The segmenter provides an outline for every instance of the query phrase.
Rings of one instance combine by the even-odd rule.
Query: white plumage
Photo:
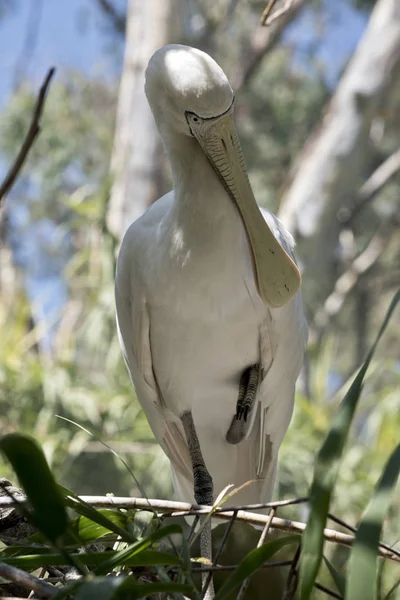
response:
[[[266,267],[258,257],[271,246],[271,240],[258,240],[259,224],[255,225],[254,244],[250,243],[252,232],[247,226],[247,188],[240,177],[246,176],[242,162],[229,162],[234,172],[239,164],[242,170],[233,182],[227,164],[238,147],[230,132],[232,145],[227,148],[222,134],[221,143],[227,155],[219,165],[219,155],[207,146],[208,129],[225,122],[232,109],[233,94],[225,75],[212,59],[200,51],[182,46],[166,46],[154,55],[147,70],[146,91],[172,167],[174,190],[157,201],[126,232],[119,255],[116,278],[116,299],[118,330],[125,359],[137,395],[156,438],[171,461],[174,483],[180,499],[193,502],[193,475],[191,458],[181,420],[182,413],[191,412],[206,467],[213,480],[215,497],[227,484],[241,485],[249,480],[257,480],[235,496],[234,503],[250,503],[268,500],[272,495],[278,451],[292,415],[295,383],[301,368],[306,340],[306,329],[300,293],[291,292],[292,298],[279,308],[268,307],[260,292],[260,281]],[[226,441],[226,434],[235,415],[240,378],[245,369],[260,362],[263,372],[245,439],[233,446]],[[285,250],[284,261],[293,251],[293,239],[271,213],[262,211],[269,229]],[[193,130],[198,124],[201,120],[202,131]],[[239,211],[241,201],[245,209]]]

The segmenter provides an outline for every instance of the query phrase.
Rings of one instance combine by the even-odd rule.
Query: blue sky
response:
[[[0,111],[9,99],[19,73],[33,82],[38,88],[50,66],[55,66],[60,74],[66,68],[79,69],[87,75],[99,75],[114,79],[117,86],[122,59],[122,47],[120,43],[118,51],[112,51],[113,36],[105,34],[106,22],[101,17],[95,0],[14,0],[15,6],[0,22]],[[14,229],[14,242],[10,240],[14,250],[14,260],[25,269],[25,286],[36,320],[42,320],[45,315],[54,323],[54,318],[62,309],[68,293],[62,274],[63,266],[68,258],[68,237],[60,237],[60,231],[48,220],[34,223],[28,222],[20,223],[26,213],[22,206],[13,212]],[[313,42],[317,26],[322,34],[322,43],[318,45],[317,58],[326,65],[327,80],[333,86],[339,72],[354,49],[365,25],[365,17],[348,7],[346,0],[326,0],[329,27],[322,21],[317,21],[306,10],[295,26],[288,31],[287,38],[296,49],[303,48]],[[28,25],[36,18],[38,25],[36,32],[36,40],[27,55],[26,40]],[[123,10],[127,0],[114,0],[114,4]],[[54,247],[58,248],[61,254],[54,257]],[[39,264],[43,267],[39,273],[34,266]],[[300,61],[303,53],[297,51],[297,55]],[[47,335],[41,342],[48,343]],[[0,174],[4,167],[0,163]]]
[[[99,14],[96,0],[14,0],[15,6],[0,23],[0,108],[5,104],[14,84],[18,64],[23,67],[24,74],[38,84],[50,66],[55,66],[60,70],[66,67],[77,68],[87,74],[104,74],[104,76],[113,76],[118,74],[120,63],[113,53],[109,52],[111,37],[104,34],[105,22]],[[328,8],[329,28],[322,21],[316,24],[307,11],[299,21],[298,25],[290,31],[289,36],[295,44],[311,42],[314,36],[314,26],[320,27],[323,33],[323,42],[318,51],[318,58],[330,67],[328,77],[331,82],[335,80],[338,72],[355,47],[365,25],[365,17],[348,7],[346,0],[324,0]],[[39,21],[37,42],[34,46],[34,52],[21,61],[29,17],[33,9]],[[114,0],[114,4],[123,10],[128,0]]]
[[[37,39],[34,50],[22,64],[25,74],[31,79],[39,84],[50,66],[55,66],[60,70],[66,67],[76,68],[87,74],[100,73],[110,75],[117,74],[118,65],[113,54],[107,51],[111,37],[104,34],[104,20],[100,16],[96,0],[14,0],[16,9],[10,9],[0,23],[0,107],[4,106],[12,89],[18,64],[23,53],[27,25],[32,9],[36,9],[39,23]],[[121,7],[125,7],[125,0],[118,0],[115,4]]]

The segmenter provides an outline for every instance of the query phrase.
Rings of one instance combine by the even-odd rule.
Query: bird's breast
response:
[[[149,305],[151,329],[150,333],[154,372],[164,400],[177,417],[186,410],[193,410],[198,425],[204,415],[208,424],[213,423],[217,432],[224,436],[235,412],[240,376],[244,369],[260,360],[260,344],[259,329],[266,310],[256,291],[246,238],[240,229],[234,237],[222,234],[208,237],[208,242],[186,243],[185,234],[176,225],[164,247],[163,259]]]

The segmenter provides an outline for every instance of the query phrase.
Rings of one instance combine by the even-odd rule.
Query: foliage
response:
[[[40,449],[32,439],[19,434],[10,434],[0,438],[0,449],[10,462],[24,489],[32,509],[23,508],[24,517],[33,523],[43,535],[37,534],[0,552],[0,561],[4,564],[32,571],[38,567],[72,565],[80,575],[73,583],[60,588],[59,598],[75,593],[79,599],[95,596],[106,599],[125,597],[136,598],[147,597],[155,593],[181,593],[196,600],[200,598],[200,591],[195,587],[191,570],[191,561],[186,562],[187,550],[179,554],[170,536],[183,533],[179,525],[163,526],[156,516],[151,532],[147,527],[137,538],[132,527],[138,511],[97,511],[73,493],[57,486]],[[366,373],[376,346],[400,298],[400,290],[391,305],[377,339],[364,364],[345,397],[317,457],[313,482],[310,494],[310,512],[302,544],[300,579],[300,592],[302,600],[309,600],[322,557],[323,547],[323,530],[326,525],[331,495],[335,486],[341,455],[348,437],[350,425],[360,394],[362,381]],[[361,521],[350,556],[345,592],[345,598],[377,600],[378,579],[377,558],[380,533],[400,469],[400,446],[397,446],[384,469],[374,495]],[[300,536],[288,536],[265,542],[261,547],[251,551],[217,590],[216,600],[228,598],[271,557],[285,546],[299,542]],[[137,568],[145,566],[155,570],[155,583],[139,583]],[[343,593],[344,579],[327,558],[326,565],[339,590]],[[66,518],[66,506],[71,507],[79,516],[71,521]],[[168,553],[156,544],[169,539]],[[95,554],[87,545],[94,542],[100,543]],[[368,587],[361,575],[366,569],[368,573]],[[182,536],[181,545],[186,546]]]
[[[154,443],[153,436],[136,400],[121,357],[114,321],[113,281],[115,261],[115,242],[104,227],[110,184],[108,176],[116,102],[117,82],[103,78],[92,79],[78,73],[62,72],[50,91],[40,136],[8,205],[19,209],[27,228],[12,230],[12,220],[6,232],[18,270],[5,246],[0,249],[0,433],[19,431],[38,439],[57,480],[80,493],[139,494],[142,487],[150,497],[168,497],[172,490],[166,458]],[[391,291],[399,282],[399,236],[391,236],[383,258],[346,300],[342,310],[329,324],[321,343],[311,340],[307,384],[297,394],[294,417],[280,454],[279,497],[304,496],[310,487],[313,461],[335,416],[340,399],[350,387],[353,370],[365,353],[365,341],[359,350],[359,291],[366,285],[369,309],[364,313],[364,339],[379,326]],[[258,201],[275,210],[291,169],[320,118],[330,93],[323,68],[311,57],[298,62],[293,44],[282,44],[279,49],[265,56],[248,82],[237,93],[236,116],[251,179]],[[372,362],[336,482],[331,511],[353,523],[358,523],[381,473],[383,465],[397,443],[400,426],[400,373],[397,359],[400,319],[396,314]],[[193,27],[188,27],[188,42],[211,51],[233,79],[251,53],[252,35],[265,2],[228,3],[207,1],[185,3],[181,13],[189,23],[201,15],[205,27],[194,40]],[[38,243],[30,226],[47,219],[54,221],[60,235],[47,253],[62,256],[56,270],[68,284],[68,301],[61,316],[55,315],[57,331],[51,353],[39,346],[44,331],[52,328],[52,322],[36,322],[26,291],[27,268],[17,258],[16,248],[30,238],[31,246]],[[0,116],[0,149],[2,164],[8,164],[14,157],[27,126],[34,99],[31,86],[26,84],[19,89]],[[350,237],[352,250],[361,251],[399,201],[399,182],[395,178],[362,212],[342,244]],[[398,96],[379,109],[374,127],[369,173],[398,146]],[[72,521],[83,543],[117,541],[115,530],[98,521],[101,514],[124,531],[135,527],[136,514],[98,511]],[[319,577],[330,584],[333,574],[343,576],[349,554],[346,549],[329,547]],[[384,526],[384,537],[392,544],[400,538],[400,498],[396,494]],[[219,22],[229,4],[237,5],[233,20],[225,29]],[[129,468],[100,444],[97,437],[114,446]],[[293,518],[307,520],[306,510],[291,508]],[[392,570],[382,576],[385,590],[394,582]],[[2,464],[1,475],[13,476],[10,468]],[[87,429],[82,429],[55,416],[59,414]],[[359,3],[365,11],[373,4],[370,0]],[[77,546],[67,543],[65,548],[74,555]],[[60,240],[63,235],[70,240],[65,249]],[[36,567],[42,557],[31,559]]]

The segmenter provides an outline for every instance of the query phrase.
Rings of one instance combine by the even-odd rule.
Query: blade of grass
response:
[[[377,596],[377,570],[379,541],[385,517],[390,505],[393,491],[396,485],[400,471],[400,446],[399,444],[390,457],[376,486],[373,496],[362,517],[357,530],[349,561],[345,600],[375,600]]]
[[[135,537],[128,531],[124,529],[110,519],[101,511],[95,509],[72,492],[66,488],[59,486],[60,489],[65,499],[66,504],[76,512],[80,514],[108,530],[120,536],[122,540],[128,543],[133,543],[137,541]]]
[[[119,551],[113,556],[106,560],[95,569],[94,574],[99,575],[106,574],[125,560],[129,558],[137,555],[148,548],[152,544],[166,537],[176,534],[183,534],[180,525],[175,524],[160,528],[156,531],[142,540],[138,541],[124,549]],[[180,559],[178,559],[180,564]]]
[[[230,597],[242,583],[246,579],[261,567],[265,562],[282,548],[287,545],[299,543],[302,538],[298,535],[291,535],[274,540],[263,545],[259,548],[252,550],[240,563],[233,573],[225,581],[215,596],[215,600],[224,600]]]
[[[72,558],[78,558],[81,563],[90,566],[102,566],[106,560],[113,559],[118,561],[118,566],[150,566],[157,565],[180,566],[180,559],[170,553],[151,550],[145,550],[137,554],[127,553],[126,557],[121,556],[121,551],[87,552],[71,554]],[[2,557],[2,562],[9,565],[28,571],[33,571],[41,567],[70,565],[61,553],[47,553],[45,554],[30,554],[22,556]]]
[[[42,450],[32,437],[16,433],[11,433],[0,438],[0,450],[11,464],[26,495],[32,507],[31,517],[34,524],[50,541],[55,542],[66,532],[68,525],[68,519],[64,501],[48,465]]]
[[[165,582],[146,584],[138,584],[133,578],[111,577],[104,578],[100,577],[88,582],[83,583],[74,594],[75,600],[136,600],[142,598],[149,598],[158,593],[163,593],[168,594],[175,593],[179,593],[191,598],[196,598],[190,585],[171,582]]]
[[[344,596],[345,592],[345,582],[346,584],[345,578],[341,573],[337,571],[330,561],[327,559],[325,555],[324,554],[323,558],[326,565],[335,584],[337,588],[337,589],[341,596]]]
[[[353,383],[344,398],[335,417],[331,428],[325,441],[319,451],[316,460],[313,480],[310,493],[310,512],[302,543],[299,584],[300,600],[309,600],[322,559],[323,549],[323,532],[329,510],[330,500],[337,477],[339,466],[354,414],[361,392],[364,378],[378,343],[387,326],[391,316],[400,299],[400,289],[394,296],[375,341]]]

